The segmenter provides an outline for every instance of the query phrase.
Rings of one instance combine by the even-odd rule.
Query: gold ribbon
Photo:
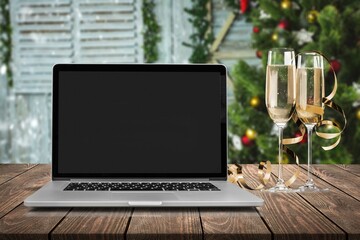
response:
[[[291,158],[295,159],[295,160],[297,167],[295,171],[291,177],[284,183],[287,187],[290,187],[296,180],[300,173],[300,169],[299,160],[298,156],[295,154],[296,153],[284,145],[283,146],[283,151],[287,153]]]
[[[318,51],[311,51],[320,55],[326,60],[330,67],[332,71],[334,78],[334,86],[330,94],[322,99],[322,101],[326,107],[332,109],[342,115],[342,116],[344,120],[344,124],[342,127],[337,123],[335,121],[329,120],[322,120],[317,123],[315,130],[316,135],[324,139],[330,140],[331,139],[337,139],[334,143],[328,146],[322,146],[323,149],[327,151],[332,149],[336,147],[340,142],[341,138],[341,135],[345,129],[345,128],[347,124],[347,120],[344,112],[343,109],[332,100],[336,94],[337,88],[337,77],[335,71],[331,65],[329,59],[320,52]],[[337,133],[328,133],[320,132],[318,129],[323,126],[331,126],[335,127],[338,131]]]
[[[334,148],[339,144],[341,139],[341,135],[345,128],[347,123],[347,120],[344,112],[342,108],[331,99],[335,96],[337,89],[337,79],[336,74],[330,63],[329,59],[320,52],[318,51],[305,51],[310,52],[316,53],[323,57],[328,63],[333,73],[334,79],[334,87],[329,95],[323,98],[322,101],[324,105],[334,110],[342,115],[344,120],[344,126],[342,127],[337,123],[331,120],[323,120],[319,121],[316,125],[315,131],[316,135],[324,139],[330,140],[338,138],[334,143],[328,146],[321,146],[325,151],[330,150]],[[296,123],[300,130],[301,136],[294,138],[283,139],[283,144],[287,145],[291,144],[295,144],[303,140],[306,130],[304,124],[300,121],[295,111],[292,120]],[[324,108],[310,105],[307,105],[307,111],[323,116],[324,114]],[[319,131],[319,128],[323,126],[331,126],[335,127],[338,131],[337,133],[326,133]]]
[[[238,182],[242,187],[251,190],[260,190],[264,188],[268,183],[270,179],[272,171],[271,161],[262,161],[259,163],[258,170],[258,178],[260,182],[260,184],[253,188],[249,186],[249,185],[246,181],[243,172],[243,167],[239,164],[234,164],[229,167],[228,168],[228,181],[234,183]],[[288,187],[292,185],[296,180],[300,172],[299,159],[297,155],[290,149],[284,145],[283,144],[282,150],[295,160],[297,167],[293,175],[286,181],[285,180],[285,185]]]
[[[252,190],[258,190],[262,189],[266,186],[270,179],[272,170],[270,161],[262,161],[259,163],[258,170],[258,178],[260,182],[261,183],[254,188],[253,188],[248,185],[245,179],[243,174],[243,170],[242,166],[238,164],[234,164],[229,167],[228,168],[228,174],[229,176],[228,181],[232,182],[233,183],[237,182],[243,187]]]

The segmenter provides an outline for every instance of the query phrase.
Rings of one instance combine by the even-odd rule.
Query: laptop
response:
[[[26,199],[24,205],[32,207],[132,207],[137,206],[160,207],[212,207],[259,206],[263,204],[263,200],[234,184],[227,182],[227,111],[226,88],[226,69],[224,65],[208,64],[116,64],[112,65],[88,64],[58,64],[53,67],[52,152],[52,180]]]

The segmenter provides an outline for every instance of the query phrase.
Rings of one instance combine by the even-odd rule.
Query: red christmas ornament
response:
[[[307,133],[305,133],[302,140],[299,142],[302,144],[307,142]],[[300,131],[298,131],[295,133],[295,137],[300,137],[302,135]]]
[[[278,25],[278,28],[286,30],[289,28],[289,22],[285,19],[284,19],[280,21]]]
[[[248,147],[253,145],[254,141],[250,139],[245,135],[241,137],[241,141],[243,145]]]
[[[305,133],[301,142],[300,140],[300,143],[307,143],[307,136],[308,138],[307,133]]]
[[[262,51],[258,50],[256,52],[256,56],[261,59],[262,57]]]
[[[259,27],[255,26],[253,28],[253,33],[259,33],[260,29]]]
[[[239,0],[240,9],[241,13],[245,14],[243,13],[245,13],[247,9],[249,4],[249,0]]]
[[[338,60],[334,59],[330,61],[330,64],[333,69],[336,73],[340,71],[341,67],[341,64]]]

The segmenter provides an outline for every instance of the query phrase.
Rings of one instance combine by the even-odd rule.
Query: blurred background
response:
[[[360,163],[360,1],[320,0],[316,1],[286,0],[106,0],[0,0],[0,163],[49,163],[51,159],[51,95],[52,65],[58,63],[221,63],[228,67],[229,133],[229,163],[256,163],[266,159],[276,162],[277,148],[277,131],[267,113],[264,105],[265,69],[268,48],[277,47],[292,47],[298,52],[308,50],[318,50],[327,56],[329,61],[326,71],[326,90],[329,95],[335,84],[329,65],[333,68],[338,77],[338,90],[334,100],[346,113],[348,124],[338,147],[330,151],[321,150],[321,146],[331,144],[333,140],[323,140],[314,136],[313,156],[315,163]],[[306,162],[306,140],[289,147],[298,154],[301,162]],[[302,135],[294,123],[290,123],[285,131],[285,137],[294,137]],[[326,110],[326,117],[342,124],[342,118],[330,110]],[[328,127],[327,132],[336,132],[335,128]],[[294,160],[285,158],[289,163]],[[133,89],[135,98],[137,89]]]

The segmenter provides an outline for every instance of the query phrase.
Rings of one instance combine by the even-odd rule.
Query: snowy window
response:
[[[20,93],[51,93],[52,66],[57,63],[128,63],[143,62],[142,41],[141,27],[142,29],[141,0],[11,0],[11,18],[13,29],[13,59],[14,91]]]

